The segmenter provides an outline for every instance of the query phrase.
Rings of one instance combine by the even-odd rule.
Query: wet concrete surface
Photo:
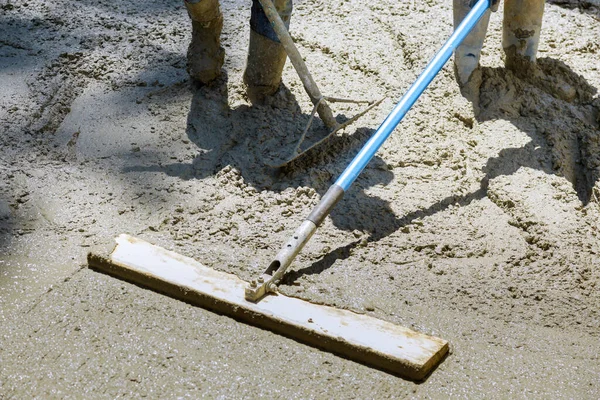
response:
[[[302,252],[280,288],[286,294],[368,314],[449,340],[453,351],[425,382],[417,384],[85,269],[87,252],[109,253],[118,234],[126,232],[247,280],[261,272],[451,32],[451,3],[343,2],[300,1],[296,4],[290,30],[316,81],[327,96],[387,100],[301,162],[279,172],[267,167],[291,152],[313,108],[290,64],[285,66],[282,90],[264,105],[249,104],[242,81],[248,37],[249,3],[223,0],[225,62],[224,75],[211,86],[199,87],[188,81],[184,56],[192,29],[181,1],[153,1],[140,5],[119,0],[96,3],[56,1],[0,5],[0,129],[0,398],[198,398],[446,398],[453,395],[470,398],[597,398],[600,367],[598,357],[600,257],[599,233],[600,121],[598,53],[599,15],[593,2],[547,4],[540,47],[538,72],[522,78],[502,68],[501,13],[492,15],[484,51],[478,100],[474,104],[462,96],[447,65]],[[362,109],[360,105],[335,106],[333,111],[348,118]],[[307,145],[327,133],[317,122],[307,137]]]

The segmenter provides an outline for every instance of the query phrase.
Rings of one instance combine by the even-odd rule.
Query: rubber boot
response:
[[[460,45],[456,48],[454,58],[455,74],[459,84],[462,88],[466,85],[479,64],[480,55],[487,31],[490,15],[490,10],[488,10]],[[456,29],[471,9],[472,5],[472,0],[453,0],[453,6],[454,28]]]
[[[533,84],[555,97],[568,102],[574,102],[578,97],[577,88],[573,83],[561,76],[561,68],[555,66],[551,63],[540,64],[536,62],[536,57],[540,36],[545,0],[505,0],[503,40],[503,46],[506,56],[505,64],[507,69],[511,69],[516,76]]]
[[[507,68],[512,70],[518,76],[522,75],[527,72],[535,61],[539,42],[545,0],[505,0],[504,10],[503,33],[503,41],[502,43],[506,56],[505,64]]]
[[[252,102],[260,102],[277,91],[281,82],[281,78],[287,55],[258,0],[253,0],[250,24],[250,39],[247,63],[243,78],[244,82],[247,86],[247,94]],[[274,0],[273,3],[282,19],[288,29],[292,11],[292,0]]]
[[[186,0],[185,4],[192,22],[192,39],[187,51],[187,69],[190,76],[194,79],[204,84],[208,83],[219,76],[224,62],[224,50],[220,45],[220,36],[223,25],[223,18],[219,6],[218,0]]]

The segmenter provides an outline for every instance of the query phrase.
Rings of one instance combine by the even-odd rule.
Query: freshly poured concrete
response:
[[[249,3],[222,1],[225,20],[223,41],[227,54],[224,76],[211,87],[196,88],[187,81],[184,58],[191,28],[181,1],[123,2],[30,1],[0,5],[0,141],[0,397],[112,398],[116,397],[309,398],[467,397],[472,398],[597,398],[600,367],[598,356],[600,255],[598,224],[599,129],[598,10],[592,1],[547,4],[540,46],[540,75],[522,80],[502,68],[500,13],[492,16],[482,60],[480,99],[473,104],[460,95],[451,66],[445,68],[303,251],[281,288],[284,294],[364,313],[450,341],[451,353],[424,383],[416,384],[81,267],[89,251],[109,253],[115,236],[124,231],[247,281],[263,269],[451,32],[451,3],[297,1],[291,32],[323,94],[360,99],[389,98],[320,151],[284,172],[264,168],[292,150],[312,108],[291,66],[286,64],[283,90],[268,105],[250,106],[241,83],[248,37]],[[344,106],[333,110],[350,117],[363,106]],[[315,127],[307,144],[326,132]]]

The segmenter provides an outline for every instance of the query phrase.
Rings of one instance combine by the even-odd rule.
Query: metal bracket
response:
[[[285,245],[279,252],[264,273],[255,280],[251,281],[249,286],[245,290],[245,298],[249,301],[256,302],[269,293],[275,293],[277,289],[276,285],[281,279],[292,262],[305,245],[310,239],[316,230],[333,208],[341,199],[345,193],[342,188],[334,184],[328,190],[307,218],[295,232]]]
[[[263,297],[269,293],[275,293],[277,290],[276,284],[280,281],[288,267],[312,236],[318,226],[313,222],[309,220],[305,220],[299,228],[294,233],[287,243],[279,252],[264,273],[255,280],[251,281],[250,285],[245,290],[245,297],[247,301],[257,302]]]

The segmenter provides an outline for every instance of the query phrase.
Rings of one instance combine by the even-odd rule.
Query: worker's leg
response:
[[[503,38],[503,47],[506,54],[506,67],[517,72],[522,71],[526,64],[535,62],[540,35],[545,0],[505,0],[504,9]]]
[[[261,101],[267,96],[274,94],[279,87],[283,69],[287,55],[258,0],[253,0],[250,25],[250,39],[247,63],[243,79],[247,87],[247,93],[252,101]],[[292,0],[273,0],[274,5],[288,29],[292,10]]]
[[[203,83],[207,83],[213,80],[220,75],[222,66],[224,61],[224,49],[220,47],[220,36],[223,25],[223,18],[219,6],[218,0],[185,0],[185,4],[192,22],[192,39],[188,49],[187,57],[188,61],[188,72],[193,79]]]
[[[455,51],[454,60],[455,71],[459,84],[462,86],[466,84],[479,63],[480,53],[485,37],[489,21],[490,11],[488,10],[462,43]],[[472,0],[453,0],[454,28],[456,29],[471,9]]]

